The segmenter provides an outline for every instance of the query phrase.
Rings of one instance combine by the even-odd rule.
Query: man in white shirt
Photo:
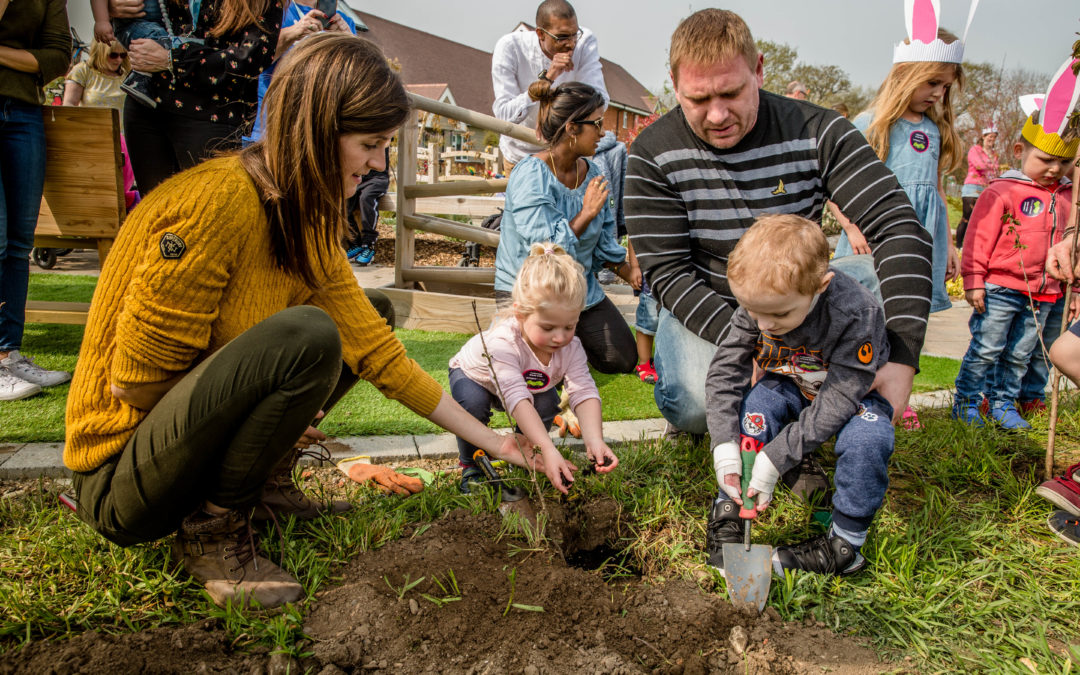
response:
[[[566,0],[544,0],[537,9],[535,33],[523,30],[515,31],[500,38],[494,49],[492,59],[492,79],[495,98],[493,111],[496,118],[536,128],[538,104],[529,97],[528,86],[539,79],[546,79],[557,85],[563,82],[579,81],[597,88],[608,102],[609,98],[604,82],[596,37],[589,29],[579,27],[575,11]],[[500,142],[506,173],[521,159],[542,149],[538,146],[503,136]]]

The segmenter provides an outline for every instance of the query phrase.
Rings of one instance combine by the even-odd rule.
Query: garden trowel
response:
[[[532,527],[536,528],[537,520],[535,510],[530,502],[524,489],[506,484],[503,478],[494,467],[490,459],[483,449],[477,449],[473,455],[473,459],[488,480],[500,492],[500,503],[499,510],[504,516],[509,512],[515,512],[528,521]]]
[[[723,551],[724,573],[730,600],[737,609],[761,612],[768,598],[771,581],[772,567],[771,563],[772,549],[770,545],[751,545],[751,523],[757,514],[755,499],[746,497],[756,453],[753,449],[741,451],[742,467],[742,476],[741,487],[743,504],[739,514],[744,523],[744,541],[740,543],[724,543],[722,547]]]

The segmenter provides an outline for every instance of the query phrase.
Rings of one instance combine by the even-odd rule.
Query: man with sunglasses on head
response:
[[[497,118],[535,128],[538,104],[528,93],[529,85],[539,79],[546,79],[555,85],[574,80],[591,85],[603,95],[606,105],[609,99],[604,82],[596,37],[589,29],[579,27],[575,10],[566,0],[546,0],[537,7],[535,32],[516,31],[501,37],[494,49],[492,59],[492,80],[495,97],[493,112]],[[542,147],[503,136],[500,142],[506,175],[524,157],[539,151]]]

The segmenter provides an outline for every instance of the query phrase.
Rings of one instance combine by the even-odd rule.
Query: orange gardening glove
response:
[[[407,496],[424,490],[424,484],[420,479],[407,476],[396,472],[386,466],[358,463],[348,468],[348,476],[355,482],[362,483],[373,481],[376,487],[387,494],[394,493]]]

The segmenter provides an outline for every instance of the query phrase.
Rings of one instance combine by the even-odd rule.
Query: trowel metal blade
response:
[[[748,551],[744,543],[724,543],[723,550],[724,574],[731,602],[739,610],[753,610],[759,613],[763,610],[769,595],[772,569],[771,559],[773,547],[765,545],[751,545]]]

